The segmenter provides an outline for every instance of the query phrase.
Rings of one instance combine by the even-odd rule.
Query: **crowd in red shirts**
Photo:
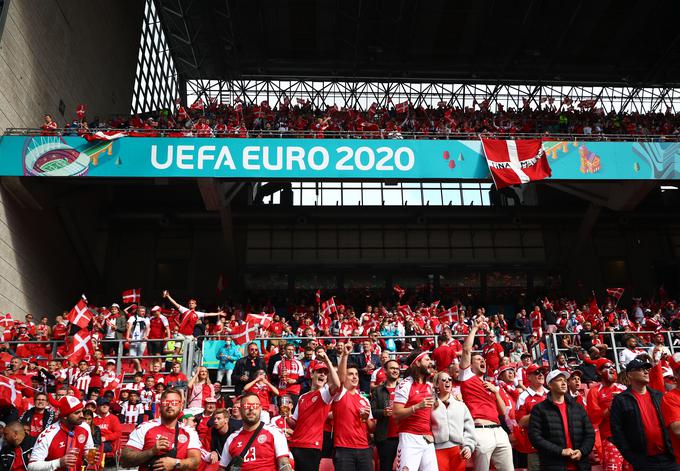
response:
[[[97,118],[87,120],[84,106],[79,107],[76,119],[64,125],[64,135],[88,135],[103,129],[125,130],[128,136],[217,137],[314,137],[401,138],[413,134],[419,138],[454,138],[458,135],[475,135],[482,133],[513,135],[523,133],[592,135],[595,140],[601,135],[645,135],[676,136],[680,131],[680,118],[669,110],[664,113],[627,113],[605,112],[591,100],[582,101],[577,105],[563,101],[558,105],[547,99],[537,106],[506,109],[499,103],[494,111],[488,100],[464,108],[442,101],[435,107],[407,102],[380,106],[376,103],[364,110],[355,107],[319,106],[300,99],[295,105],[286,99],[277,105],[270,106],[269,102],[224,104],[198,100],[189,107],[178,106],[176,112],[164,111],[131,116],[120,116],[107,120]],[[50,115],[46,115],[42,127],[44,133],[55,134],[59,126]]]
[[[615,408],[641,407],[644,424],[661,423],[666,435],[648,437],[659,448],[644,455],[661,457],[679,451],[662,441],[680,442],[675,423],[680,426],[680,403],[673,392],[680,367],[680,357],[671,356],[680,312],[672,299],[620,301],[623,291],[614,289],[600,306],[595,299],[581,305],[570,299],[541,300],[531,309],[495,314],[457,302],[402,302],[403,290],[395,286],[398,301],[367,306],[360,312],[332,297],[322,301],[320,292],[314,301],[277,310],[271,303],[225,305],[213,312],[200,311],[192,298],[183,306],[163,291],[160,304],[149,309],[141,305],[96,307],[83,300],[53,324],[44,316],[37,325],[30,314],[22,322],[5,315],[0,321],[5,342],[0,345],[0,360],[6,368],[0,376],[0,419],[7,424],[19,420],[27,436],[38,439],[41,432],[64,418],[59,405],[65,396],[82,403],[83,420],[88,421],[95,447],[105,454],[120,445],[121,430],[141,427],[129,437],[137,453],[149,446],[147,434],[179,409],[171,394],[181,394],[181,414],[176,417],[190,446],[182,451],[188,456],[193,446],[201,455],[195,466],[216,468],[224,456],[243,451],[228,437],[249,427],[243,417],[255,410],[275,448],[261,459],[278,460],[284,448],[291,467],[306,469],[295,456],[318,460],[335,456],[337,469],[365,469],[368,462],[414,466],[397,450],[409,450],[430,465],[445,455],[436,447],[440,429],[430,423],[429,408],[436,412],[439,402],[425,399],[442,392],[449,377],[451,398],[466,404],[474,432],[463,437],[471,444],[446,454],[446,462],[484,466],[493,461],[499,470],[506,465],[535,467],[545,452],[531,437],[532,410],[549,396],[552,380],[560,381],[557,372],[546,382],[549,360],[567,382],[569,398],[583,407],[595,430],[593,452],[587,451],[585,459],[614,466],[643,469],[631,462],[636,445],[621,441],[626,427],[610,416]],[[217,372],[202,366],[183,372],[183,351],[207,339],[224,343]],[[412,436],[422,436],[432,426],[433,450],[412,441]],[[645,396],[633,387],[645,379],[650,388],[663,396]],[[615,403],[615,397],[633,388],[635,403]],[[547,343],[557,338],[555,359],[547,357]],[[299,428],[299,420],[309,420],[316,428]],[[129,450],[128,463],[142,458]],[[574,452],[568,459],[581,462],[582,456]],[[68,415],[78,412],[68,405]]]

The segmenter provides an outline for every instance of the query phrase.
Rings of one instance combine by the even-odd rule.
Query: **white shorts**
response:
[[[395,471],[438,471],[438,466],[435,448],[433,443],[428,443],[423,436],[407,433],[399,433],[399,443],[395,465]]]

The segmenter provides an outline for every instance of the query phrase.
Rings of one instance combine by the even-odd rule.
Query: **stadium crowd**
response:
[[[139,304],[141,293],[133,293],[125,310],[117,304],[98,309],[83,299],[52,326],[46,316],[36,324],[30,314],[21,322],[6,315],[0,322],[5,342],[0,345],[0,359],[6,368],[0,376],[0,419],[4,428],[0,457],[0,468],[10,470],[100,469],[106,464],[150,470],[308,470],[329,469],[331,459],[336,470],[475,470],[550,469],[590,469],[593,463],[605,469],[677,469],[680,458],[680,390],[674,389],[680,376],[680,354],[670,354],[680,341],[676,336],[680,314],[676,302],[634,300],[625,308],[618,305],[624,290],[612,288],[601,308],[595,299],[581,305],[570,299],[542,300],[507,317],[454,301],[447,309],[441,302],[401,302],[405,291],[395,285],[396,301],[367,306],[360,312],[317,293],[315,302],[275,309],[271,304],[223,306],[214,312],[200,311],[194,298],[182,305],[164,290],[160,304],[149,309]],[[183,371],[183,350],[207,342],[219,342],[216,370],[200,366]],[[557,355],[548,359],[547,332],[559,337]]]
[[[335,105],[322,108],[300,98],[295,105],[285,98],[278,106],[270,107],[268,101],[246,104],[239,101],[233,105],[206,103],[200,98],[189,107],[179,106],[175,112],[168,110],[140,115],[115,117],[107,121],[96,117],[90,121],[86,117],[86,106],[79,105],[76,116],[70,123],[65,123],[62,130],[51,115],[45,115],[41,128],[44,134],[89,135],[104,130],[121,130],[130,136],[153,137],[158,136],[181,137],[304,137],[401,138],[405,135],[414,135],[420,138],[454,138],[482,133],[501,135],[530,134],[558,134],[589,135],[596,139],[602,136],[627,135],[677,136],[680,132],[680,117],[668,110],[664,113],[628,113],[604,112],[594,100],[585,100],[576,105],[566,96],[557,106],[552,98],[544,98],[538,107],[505,108],[500,103],[493,112],[488,99],[465,108],[451,106],[449,102],[440,102],[437,107],[419,105],[415,106],[407,102],[382,107],[375,103],[365,110],[353,107],[340,108]]]

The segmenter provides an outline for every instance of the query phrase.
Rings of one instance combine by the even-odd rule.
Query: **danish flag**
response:
[[[335,313],[337,312],[337,308],[333,297],[330,298],[330,299],[323,303],[322,304],[322,315],[325,317],[330,317],[331,313]]]
[[[516,140],[481,139],[483,149],[491,175],[497,189],[512,185],[523,184],[551,177],[551,170],[540,139]]]
[[[608,295],[613,297],[618,301],[619,301],[623,294],[625,289],[623,288],[607,288],[606,290]]]
[[[123,291],[122,296],[122,301],[127,304],[132,303],[137,303],[141,302],[141,289],[132,289]]]
[[[257,327],[249,323],[244,323],[238,325],[231,329],[230,335],[236,344],[241,345],[245,344],[254,340],[256,336],[256,331]]]
[[[397,309],[404,317],[412,317],[413,313],[409,305],[399,305],[398,304]]]
[[[395,107],[395,111],[398,113],[406,113],[408,110],[409,106],[409,102],[408,101],[404,101],[406,102],[398,103]]]
[[[77,363],[88,356],[93,352],[92,337],[90,333],[87,329],[82,329],[74,335],[68,357],[68,360],[74,363]]]
[[[10,313],[7,313],[3,316],[0,315],[0,327],[7,329],[11,328],[14,324],[15,323]]]
[[[439,318],[440,323],[445,324],[450,326],[452,324],[458,321],[458,306],[452,306],[447,310],[439,314],[438,318]]]
[[[0,405],[7,407],[16,407],[18,408],[22,407],[23,399],[21,394],[16,388],[15,381],[3,375],[0,375]]]
[[[128,132],[117,130],[115,131],[99,131],[92,134],[87,134],[83,136],[88,142],[99,141],[112,141],[124,137],[128,136]]]
[[[69,313],[66,318],[71,324],[79,326],[81,329],[85,329],[93,318],[92,314],[86,303],[85,299],[80,299],[74,307]]]
[[[405,289],[401,288],[397,283],[396,285],[394,285],[393,289],[398,296],[399,300],[400,299],[404,296],[405,292]]]
[[[246,318],[246,323],[253,325],[260,325],[264,329],[268,329],[273,320],[273,315],[264,312],[257,314],[249,313]]]

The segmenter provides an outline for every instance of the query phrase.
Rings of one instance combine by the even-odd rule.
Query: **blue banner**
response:
[[[225,340],[205,340],[203,343],[203,358],[202,365],[210,369],[217,369],[219,366],[219,361],[217,356],[220,350],[225,344]]]
[[[0,140],[0,176],[179,177],[211,177],[266,180],[285,179],[333,180],[423,180],[490,179],[489,171],[478,140],[392,140],[290,139],[164,138],[125,137],[117,140],[91,143],[80,137],[36,136],[2,136]],[[546,141],[543,145],[547,153],[553,180],[605,180],[680,179],[680,142],[602,142]]]

